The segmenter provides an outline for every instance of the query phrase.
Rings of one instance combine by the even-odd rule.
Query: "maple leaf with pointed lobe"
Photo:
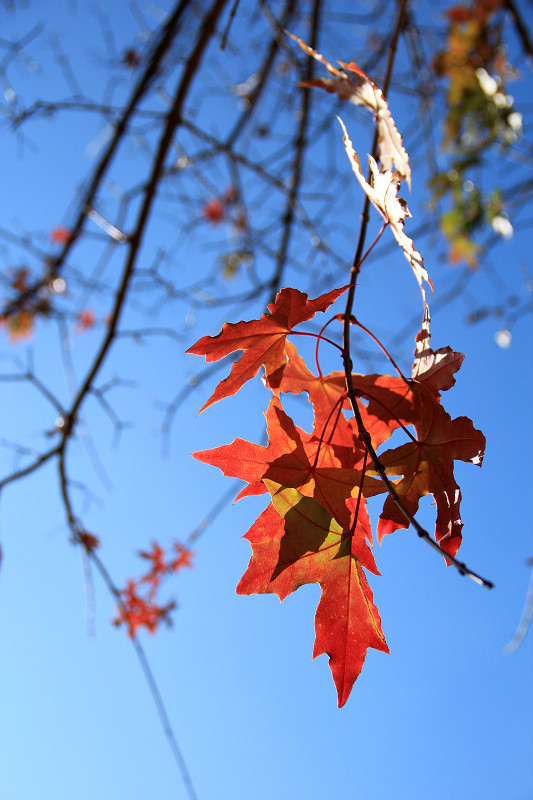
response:
[[[268,446],[258,445],[243,439],[237,438],[230,444],[207,450],[196,452],[192,454],[194,458],[200,461],[220,468],[225,476],[237,477],[247,482],[248,486],[239,492],[234,502],[245,496],[250,496],[268,492],[262,480],[268,468],[270,463],[287,452],[291,452],[295,445],[293,440],[280,423],[280,417],[276,412],[277,408],[281,409],[280,401],[273,397],[266,413],[267,429],[269,442]]]
[[[172,624],[170,614],[176,607],[176,603],[172,601],[163,605],[157,601],[157,595],[163,579],[171,573],[176,573],[183,567],[191,567],[193,552],[186,546],[177,541],[172,545],[177,557],[166,556],[165,550],[154,540],[150,551],[139,551],[138,555],[150,563],[148,571],[137,580],[131,579],[127,581],[126,588],[118,592],[120,599],[117,610],[117,615],[112,624],[118,627],[125,623],[130,638],[134,639],[139,628],[146,627],[150,633],[155,633],[160,623]],[[80,540],[85,544],[82,537],[87,534],[80,535]]]
[[[313,657],[328,653],[331,672],[337,689],[339,707],[344,705],[362,668],[369,647],[389,653],[378,614],[363,568],[379,575],[368,541],[370,525],[365,505],[352,498],[350,502],[352,519],[357,508],[358,516],[353,529],[343,527],[330,513],[314,500],[301,494],[297,489],[284,487],[274,481],[264,479],[273,501],[256,521],[245,536],[252,546],[252,558],[237,588],[238,594],[275,593],[282,600],[302,585],[309,583],[319,583],[322,591],[315,617],[315,642]]]
[[[313,300],[309,300],[307,294],[291,288],[282,288],[273,303],[268,304],[268,313],[264,313],[259,320],[245,321],[224,324],[221,333],[214,337],[204,336],[186,352],[191,354],[204,355],[206,362],[216,361],[235,351],[244,350],[243,354],[232,366],[230,375],[218,384],[213,394],[201,409],[199,413],[220,399],[237,393],[244,384],[256,375],[262,364],[265,369],[265,376],[274,392],[280,380],[287,361],[285,345],[287,337],[295,326],[314,317],[318,311],[324,312],[348,287],[343,287],[324,294]]]
[[[396,491],[404,507],[414,516],[418,509],[420,499],[427,494],[434,495],[437,511],[435,539],[444,551],[455,557],[461,543],[463,523],[460,516],[461,491],[454,478],[453,463],[455,459],[481,465],[483,457],[485,438],[482,433],[474,428],[470,419],[462,417],[452,420],[435,397],[429,397],[429,392],[422,392],[420,420],[416,424],[418,441],[407,443],[378,456],[388,475],[403,477],[395,484]],[[396,529],[408,527],[408,522],[389,496],[386,500],[378,525],[378,541]]]
[[[413,515],[417,512],[420,499],[427,494],[433,494],[437,509],[435,539],[447,554],[455,556],[461,543],[463,523],[460,516],[461,491],[454,478],[454,460],[460,460],[482,466],[486,437],[476,429],[468,417],[452,419],[440,404],[440,392],[449,389],[455,382],[454,374],[460,367],[464,356],[448,347],[433,351],[428,343],[429,333],[424,326],[418,335],[413,368],[414,379],[412,388],[418,410],[414,423],[417,439],[380,455],[379,458],[388,475],[402,476],[395,486],[397,494],[407,510]],[[398,529],[408,527],[408,521],[388,496],[378,523],[378,540]]]
[[[127,583],[126,589],[119,592],[121,598],[117,610],[117,616],[111,623],[119,628],[122,624],[126,625],[129,638],[135,639],[137,630],[142,627],[146,627],[149,632],[154,634],[162,621],[171,624],[170,614],[177,606],[173,601],[163,606],[157,604],[150,593],[147,598],[139,594],[138,589],[139,583],[130,579]]]
[[[183,567],[192,568],[193,564],[192,559],[194,555],[193,551],[181,543],[176,541],[173,545],[174,552],[176,553],[176,557],[169,562],[167,566],[169,572],[178,572]]]
[[[273,480],[289,488],[297,488],[302,494],[313,498],[341,523],[349,525],[348,499],[359,494],[360,488],[367,497],[386,491],[384,485],[380,480],[361,475],[363,450],[352,451],[352,458],[348,469],[336,456],[335,450],[315,436],[299,429],[284,411],[278,398],[273,397],[266,413],[269,444],[265,447],[240,439],[235,439],[233,443],[193,454],[196,459],[220,468],[225,475],[240,478],[248,482],[248,486],[238,494],[236,500],[244,496],[263,493],[265,489],[265,479]]]
[[[345,418],[341,413],[335,413],[336,404],[343,406],[343,401],[342,397],[345,393],[345,382],[344,373],[336,372],[334,376],[321,374],[317,376],[310,370],[293,343],[287,340],[286,346],[287,363],[276,386],[278,392],[297,394],[306,391],[314,409],[314,430],[317,435],[322,435],[327,442],[334,444],[340,444],[353,449],[354,445],[353,436]],[[268,377],[264,382],[270,387]]]
[[[324,437],[328,442],[345,446],[352,450],[362,448],[353,417],[347,421],[344,415],[332,415],[332,409],[340,401],[344,409],[351,408],[349,400],[345,397],[345,373],[340,371],[318,376],[311,372],[293,344],[288,341],[286,347],[288,362],[279,384],[279,392],[294,393],[307,392],[315,412],[314,425],[315,434],[324,432]],[[410,383],[399,377],[384,375],[368,375],[352,374],[352,381],[356,394],[367,402],[357,401],[365,429],[371,436],[372,444],[376,448],[390,437],[395,429],[413,422],[415,413]],[[342,452],[337,448],[336,453]]]
[[[401,178],[410,179],[408,159],[382,93],[354,63],[340,65],[356,78],[352,79],[298,39],[306,53],[324,63],[332,78],[308,82],[373,111],[378,129],[381,170],[370,155],[370,180],[363,177],[360,162],[341,120],[345,149],[357,180],[394,235],[413,270],[423,295],[424,313],[422,328],[417,337],[412,377],[381,375],[351,375],[359,415],[346,417],[352,401],[347,397],[345,373],[337,372],[314,375],[287,338],[297,325],[326,310],[346,288],[335,290],[312,301],[295,289],[283,288],[259,320],[225,324],[219,336],[202,338],[187,351],[214,362],[236,351],[244,351],[200,411],[224,397],[233,395],[264,366],[264,382],[274,395],[266,412],[268,445],[262,446],[240,439],[193,456],[247,482],[236,498],[269,492],[271,501],[245,536],[252,546],[252,558],[237,588],[239,594],[274,593],[282,599],[305,583],[320,583],[321,598],[316,611],[314,657],[327,652],[340,706],[346,702],[370,647],[389,652],[364,569],[378,574],[371,548],[372,534],[365,499],[388,490],[368,456],[366,433],[377,451],[397,429],[403,429],[411,441],[377,456],[391,480],[402,509],[413,517],[423,496],[433,494],[437,508],[435,537],[445,555],[454,556],[461,542],[460,490],[452,473],[455,459],[481,464],[485,439],[465,416],[452,420],[441,405],[441,393],[453,385],[464,356],[445,347],[434,352],[429,346],[429,311],[425,295],[425,283],[431,286],[421,255],[403,229],[410,210],[398,193]],[[314,428],[311,434],[297,427],[283,409],[278,395],[307,393],[314,410]],[[408,525],[402,512],[387,493],[378,526],[378,539]]]

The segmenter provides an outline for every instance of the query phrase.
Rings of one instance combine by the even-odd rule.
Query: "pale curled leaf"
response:
[[[422,383],[428,388],[437,393],[451,388],[455,383],[454,373],[458,371],[464,359],[464,354],[453,351],[451,347],[447,346],[434,351],[427,345],[420,353],[416,353],[412,373],[412,377]]]
[[[447,346],[434,351],[430,345],[430,319],[429,310],[426,305],[422,326],[415,338],[414,362],[412,368],[412,378],[438,395],[443,391],[450,389],[455,383],[454,375],[460,368],[464,359],[464,354],[453,351],[451,347]]]
[[[404,229],[405,218],[411,216],[405,200],[397,195],[400,183],[390,170],[380,171],[372,155],[368,156],[371,172],[371,184],[367,181],[362,172],[358,156],[354,149],[343,121],[338,117],[343,133],[344,146],[356,178],[372,203],[390,227],[394,236],[411,266],[421,290],[425,309],[427,308],[425,294],[424,281],[432,288],[432,284],[424,265],[422,255],[414,247],[413,241],[405,234]]]
[[[378,158],[384,169],[391,170],[395,167],[398,177],[405,180],[411,188],[411,174],[408,154],[403,146],[402,138],[396,127],[386,99],[381,90],[362,69],[353,62],[348,63],[338,62],[344,69],[339,70],[330,63],[320,54],[296,36],[289,34],[307,54],[324,65],[333,78],[319,78],[300,83],[302,86],[322,88],[330,93],[334,93],[342,100],[347,100],[353,104],[367,108],[375,118],[378,135]],[[345,70],[350,71],[352,80],[349,78]]]

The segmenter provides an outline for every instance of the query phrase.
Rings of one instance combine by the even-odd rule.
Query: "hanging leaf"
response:
[[[347,100],[356,105],[364,107],[373,114],[378,134],[378,156],[383,169],[388,170],[396,169],[397,177],[405,180],[411,188],[411,171],[409,165],[409,158],[390,112],[388,104],[381,90],[355,62],[346,63],[338,61],[343,69],[339,70],[331,64],[320,54],[294,35],[289,34],[307,54],[324,65],[333,78],[318,78],[300,83],[302,86],[322,88],[331,93],[335,93],[341,100]],[[351,79],[346,72],[350,73]]]

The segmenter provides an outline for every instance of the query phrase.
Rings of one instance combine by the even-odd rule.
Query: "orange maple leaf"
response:
[[[244,350],[243,354],[233,365],[229,376],[218,384],[211,398],[204,404],[199,413],[222,398],[235,394],[245,383],[256,375],[262,364],[265,368],[265,377],[275,393],[287,361],[285,346],[287,337],[295,326],[314,317],[318,311],[324,312],[348,287],[343,287],[324,294],[314,300],[308,300],[308,295],[292,288],[283,288],[278,294],[274,303],[268,305],[268,313],[263,314],[260,319],[247,322],[225,323],[220,334],[214,337],[204,336],[194,345],[188,349],[187,353],[198,355],[205,355],[206,362],[216,361],[235,351]]]
[[[361,487],[366,496],[373,496],[386,490],[383,483],[370,477],[363,479],[361,472],[363,451],[352,446],[350,462],[342,462],[337,455],[338,447],[328,445],[315,435],[307,433],[294,425],[292,420],[284,411],[278,398],[273,397],[266,413],[269,444],[265,447],[237,438],[233,443],[193,454],[196,459],[220,468],[226,476],[239,477],[249,483],[238,495],[236,500],[246,496],[261,494],[266,491],[265,479],[277,482],[288,488],[297,488],[302,494],[315,499],[342,524],[348,525],[349,515],[347,504],[348,499],[358,494]],[[345,457],[345,449],[341,447],[341,454]],[[350,430],[349,435],[353,444],[353,437]]]
[[[146,599],[139,595],[137,589],[137,583],[133,580],[128,580],[126,589],[120,592],[121,598],[121,603],[118,608],[117,616],[112,623],[117,627],[126,623],[130,639],[134,639],[137,631],[140,627],[146,627],[151,634],[155,633],[160,622],[164,621],[170,623],[170,613],[175,607],[175,603],[171,602],[165,606],[159,606],[150,599]]]
[[[362,566],[378,575],[372,552],[367,543],[370,525],[367,512],[362,505],[357,508],[358,516],[352,528],[344,529],[333,516],[314,500],[304,496],[295,489],[288,489],[272,481],[265,480],[273,501],[256,521],[245,536],[252,546],[253,553],[248,567],[237,588],[238,594],[275,593],[281,600],[305,583],[321,583],[322,595],[315,616],[316,635],[313,658],[325,652],[330,656],[330,666],[337,690],[339,707],[344,705],[361,670],[369,647],[389,653],[378,614]],[[351,504],[352,520],[358,503],[352,499]]]

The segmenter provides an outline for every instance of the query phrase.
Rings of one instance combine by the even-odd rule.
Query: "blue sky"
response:
[[[168,583],[168,594],[179,600],[173,628],[140,636],[200,800],[320,799],[336,796],[369,800],[441,800],[471,798],[529,800],[533,797],[532,748],[532,635],[512,657],[502,652],[520,619],[529,578],[526,560],[531,557],[531,491],[527,460],[533,441],[529,399],[533,388],[531,314],[515,324],[511,347],[499,348],[493,339],[502,323],[490,315],[477,325],[467,324],[467,313],[527,288],[521,272],[531,267],[529,235],[517,229],[511,242],[500,241],[462,296],[433,315],[432,344],[467,353],[455,387],[442,398],[451,416],[468,415],[488,439],[483,469],[458,463],[455,470],[463,493],[464,542],[459,557],[496,585],[490,593],[448,567],[410,531],[388,537],[374,553],[382,576],[370,578],[391,656],[371,650],[346,706],[339,710],[326,656],[312,661],[314,611],[320,595],[318,586],[304,586],[281,603],[275,596],[238,597],[234,590],[249,561],[250,547],[242,538],[264,505],[263,498],[247,498],[227,507],[195,544],[195,566]],[[0,577],[1,706],[0,745],[0,796],[2,800],[187,798],[142,672],[126,634],[110,625],[115,605],[97,574],[87,583],[81,553],[69,544],[54,468],[48,467],[2,491],[0,535],[4,557]],[[75,500],[88,529],[102,539],[101,557],[119,586],[143,568],[136,552],[155,538],[167,547],[173,539],[185,540],[230,484],[217,470],[191,459],[189,453],[230,442],[236,436],[260,442],[269,395],[259,380],[196,417],[216,381],[201,384],[180,409],[170,432],[168,455],[161,457],[163,408],[202,364],[183,351],[205,333],[216,333],[228,312],[225,307],[188,320],[186,308],[168,303],[148,320],[187,332],[181,341],[119,342],[108,360],[103,380],[122,379],[109,396],[120,419],[128,423],[116,444],[112,421],[92,399],[84,410],[85,441],[72,450],[71,468],[91,493],[80,491]],[[106,132],[100,117],[74,114],[61,122],[31,121],[17,138],[5,125],[1,131],[4,156],[0,212],[1,228],[28,232],[46,249],[48,233],[57,225],[70,223],[77,191]],[[64,345],[53,323],[42,323],[30,345],[0,342],[2,443],[23,436],[26,447],[41,447],[40,431],[54,425],[49,406],[22,384],[5,379],[31,360],[38,374],[62,397],[68,397],[70,378],[81,379],[104,325],[71,339],[72,374],[65,370]],[[401,254],[382,247],[360,276],[360,318],[388,341],[419,311],[418,289]],[[83,4],[55,1],[47,5],[46,23],[57,35],[86,94],[100,97],[110,62],[98,15]],[[42,67],[35,74],[18,62],[9,74],[25,100],[68,96],[46,32],[28,49]],[[191,275],[202,271],[224,234],[197,225],[201,197],[189,211],[194,224],[186,234],[173,233],[171,242]],[[435,286],[434,305],[458,277],[431,236],[420,245]],[[119,53],[136,39],[140,24],[121,1],[108,10]],[[15,39],[45,17],[41,6],[32,3],[12,15],[3,10],[3,38]],[[389,101],[409,149],[417,134],[406,97],[399,92]],[[420,155],[413,160],[412,231],[423,213],[425,165]],[[345,230],[362,207],[359,187],[350,184],[339,229]],[[115,179],[129,180],[128,171],[143,160],[142,140],[118,163]],[[168,219],[153,221],[145,259],[168,235]],[[343,115],[361,155],[369,148],[352,109]],[[72,257],[81,275],[95,267],[90,244]],[[324,147],[342,165],[342,136],[332,129]],[[145,312],[132,306],[126,313],[124,328],[142,326]],[[109,298],[93,293],[85,301],[103,318]],[[397,346],[401,364],[410,364],[412,336]],[[512,85],[518,106],[529,98],[525,79]],[[419,519],[431,529],[435,510],[425,501]],[[207,84],[204,115],[220,112]],[[17,459],[3,447],[2,475],[10,471]],[[117,100],[127,94],[129,75],[112,88]],[[17,251],[2,243],[2,260],[9,267]],[[253,318],[264,309],[251,306],[236,318]],[[117,261],[111,259],[104,279],[112,282]],[[145,5],[147,19],[157,7]],[[227,75],[239,73],[233,61]],[[76,284],[76,301],[85,294]]]

